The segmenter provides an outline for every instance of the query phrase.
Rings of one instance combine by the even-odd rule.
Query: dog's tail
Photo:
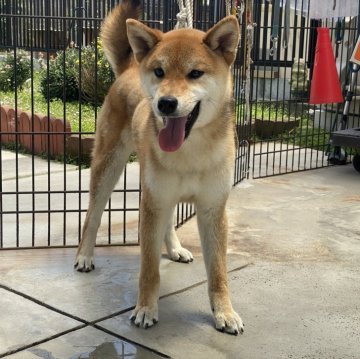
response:
[[[101,40],[105,54],[110,63],[115,75],[118,76],[128,67],[132,58],[132,52],[127,35],[126,20],[130,18],[139,19],[141,12],[141,0],[124,0],[118,5],[112,11],[106,18],[102,26],[101,33]]]

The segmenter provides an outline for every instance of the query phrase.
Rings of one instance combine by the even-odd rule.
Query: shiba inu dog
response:
[[[116,75],[116,79],[105,100],[99,116],[91,170],[89,206],[76,259],[75,266],[79,271],[91,271],[94,267],[94,247],[101,216],[110,195],[132,151],[137,151],[141,169],[142,197],[140,209],[140,228],[141,262],[138,301],[131,317],[135,324],[144,328],[152,327],[158,320],[158,302],[160,278],[159,267],[162,243],[164,239],[170,259],[182,262],[192,262],[193,255],[181,246],[173,227],[173,209],[179,201],[192,202],[196,206],[198,226],[207,273],[209,298],[217,329],[235,335],[243,332],[243,322],[233,308],[229,296],[226,263],[227,239],[227,222],[225,207],[232,185],[235,150],[235,128],[231,66],[235,59],[239,38],[239,26],[236,18],[232,16],[226,17],[207,32],[190,29],[178,29],[165,33],[150,28],[138,21],[140,10],[140,1],[125,0],[112,11],[103,24],[101,35],[104,50]]]

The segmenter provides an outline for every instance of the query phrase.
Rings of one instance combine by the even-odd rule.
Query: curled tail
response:
[[[130,18],[139,19],[141,11],[141,0],[123,0],[122,3],[116,6],[106,18],[102,26],[101,33],[101,38],[104,51],[106,56],[109,61],[116,76],[119,76],[129,65],[132,58],[132,51],[127,37],[126,20]]]

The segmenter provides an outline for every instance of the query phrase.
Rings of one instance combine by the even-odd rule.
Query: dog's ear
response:
[[[210,29],[206,32],[204,39],[204,43],[209,46],[211,50],[220,54],[224,57],[225,61],[230,65],[234,62],[236,55],[237,48],[239,41],[240,35],[240,31],[238,21],[235,16],[228,16],[223,19]]]
[[[150,28],[138,21],[133,19],[129,19],[126,21],[127,27],[127,34],[129,42],[134,54],[136,60],[140,63],[147,54],[161,39],[160,32]]]

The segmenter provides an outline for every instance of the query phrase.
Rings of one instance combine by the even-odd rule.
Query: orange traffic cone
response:
[[[314,104],[339,103],[344,102],[334,56],[330,38],[329,29],[327,28],[320,27],[316,29],[318,33],[315,56],[315,60],[311,85],[309,104]]]

